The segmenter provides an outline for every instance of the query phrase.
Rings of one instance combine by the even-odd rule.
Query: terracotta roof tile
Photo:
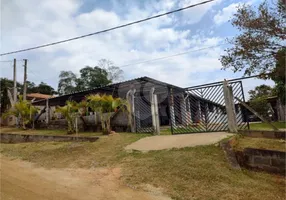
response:
[[[26,97],[32,98],[43,99],[47,99],[52,97],[52,95],[43,94],[39,93],[31,93],[26,95],[28,96]]]

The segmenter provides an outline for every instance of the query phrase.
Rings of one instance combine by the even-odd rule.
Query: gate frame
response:
[[[190,134],[194,133],[213,132],[227,131],[231,130],[229,128],[224,130],[214,130],[216,131],[209,130],[201,131],[196,131],[194,128],[193,131],[177,133],[175,132],[174,127],[172,120],[175,120],[175,124],[176,122],[176,113],[173,118],[172,115],[172,108],[174,105],[174,95],[172,89],[171,87],[169,90],[169,100],[168,98],[169,106],[170,117],[171,133],[172,135],[177,134]],[[224,81],[220,81],[222,82],[217,82],[200,85],[185,88],[185,91],[182,93],[184,94],[189,91],[192,90],[221,86],[223,89]],[[242,81],[238,80],[234,80],[228,82],[225,80],[230,86],[228,87],[228,91],[229,95],[233,95],[232,92],[232,85],[235,84],[239,84],[241,96],[243,101],[245,102],[245,98]],[[240,124],[246,124],[246,128],[249,129],[249,120],[248,115],[247,113],[243,113],[242,107],[240,104],[241,114],[241,120]],[[233,107],[237,104],[234,103],[234,98],[231,98]],[[223,101],[225,105],[225,99],[225,94],[224,96],[224,100]],[[237,115],[234,111],[235,115],[234,116],[236,119]],[[229,125],[227,122],[227,127],[229,127]],[[226,105],[223,106],[226,108]],[[188,129],[191,130],[191,129],[192,128]],[[202,98],[204,97],[199,97]]]

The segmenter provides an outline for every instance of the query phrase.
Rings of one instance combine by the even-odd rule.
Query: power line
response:
[[[46,44],[33,47],[15,51],[9,52],[4,53],[0,54],[0,56],[22,52],[46,47],[63,43],[87,37],[98,34],[107,32],[125,27],[139,23],[147,21],[153,19],[157,18],[174,13],[185,10],[191,8],[201,5],[209,3],[215,0],[208,0],[195,4],[189,5],[189,6],[178,9],[161,14],[150,17],[132,22],[122,25],[107,29],[101,31],[95,32],[88,34],[76,37],[63,40],[56,42]]]
[[[125,67],[141,64],[147,63],[160,60],[166,59],[178,56],[184,55],[192,52],[196,52],[208,49],[213,48],[224,45],[227,45],[227,43],[222,43],[224,44],[214,45],[216,46],[211,46],[199,49],[193,50],[191,50],[175,54],[163,57],[156,58],[149,60],[147,60],[140,62],[130,64],[119,66],[120,68]]]
[[[132,66],[136,65],[141,64],[152,62],[160,60],[168,59],[174,57],[184,55],[189,53],[198,52],[204,50],[213,48],[225,45],[227,45],[227,43],[223,43],[223,44],[216,45],[207,47],[194,50],[191,50],[175,54],[167,56],[161,57],[156,58],[139,62],[130,64],[123,65],[119,66],[119,68],[128,67],[128,66]],[[41,79],[41,81],[52,79],[55,79],[59,77],[57,76],[52,76],[54,77],[50,77],[45,79]],[[34,76],[38,76],[38,75],[34,73],[30,68],[28,72],[32,73]]]

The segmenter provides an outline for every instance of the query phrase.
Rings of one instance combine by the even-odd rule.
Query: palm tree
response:
[[[75,119],[77,116],[80,109],[80,105],[74,101],[67,101],[65,106],[59,107],[56,108],[55,112],[59,113],[66,119],[68,124],[68,128],[67,132],[68,134],[72,134],[75,133]]]
[[[3,117],[4,119],[8,117],[9,116],[14,116],[19,119],[20,119],[20,124],[21,124],[23,129],[26,129],[26,125],[30,122],[32,121],[32,115],[33,117],[36,112],[37,114],[38,109],[31,104],[31,103],[26,100],[25,99],[24,101],[22,96],[19,96],[19,98],[18,102],[16,102],[14,106],[11,107],[8,111],[3,114]]]
[[[111,95],[106,95],[94,94],[86,97],[88,107],[89,107],[95,112],[99,113],[101,118],[101,123],[103,134],[109,134],[111,131],[111,127],[110,120],[113,112],[117,111],[118,107],[120,109],[129,111],[130,110],[129,105],[126,101],[120,98],[115,98]]]

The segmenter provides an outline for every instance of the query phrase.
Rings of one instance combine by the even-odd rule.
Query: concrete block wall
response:
[[[232,167],[236,169],[240,169],[240,167],[246,168],[252,170],[259,170],[271,173],[273,173],[285,175],[286,171],[286,152],[280,151],[260,149],[250,148],[246,148],[242,151],[238,151],[232,148],[237,144],[237,139],[234,137],[226,141],[222,141],[219,146],[223,149],[228,160]]]
[[[100,137],[95,137],[75,136],[71,136],[65,135],[67,136],[46,135],[38,135],[20,134],[16,134],[2,133],[0,134],[1,138],[1,143],[16,143],[35,142],[44,142],[48,141],[65,142],[74,142],[72,141],[81,142],[87,141],[91,142],[95,142]]]
[[[281,139],[285,140],[286,138],[286,132],[284,131],[265,130],[241,130],[238,132],[245,136],[249,137],[260,138],[266,138],[277,139]]]
[[[286,152],[277,151],[271,150],[257,149],[249,148],[245,148],[243,152],[245,159],[245,163],[248,167],[265,171],[273,173],[276,173],[285,174],[286,162],[285,163],[286,157]]]

